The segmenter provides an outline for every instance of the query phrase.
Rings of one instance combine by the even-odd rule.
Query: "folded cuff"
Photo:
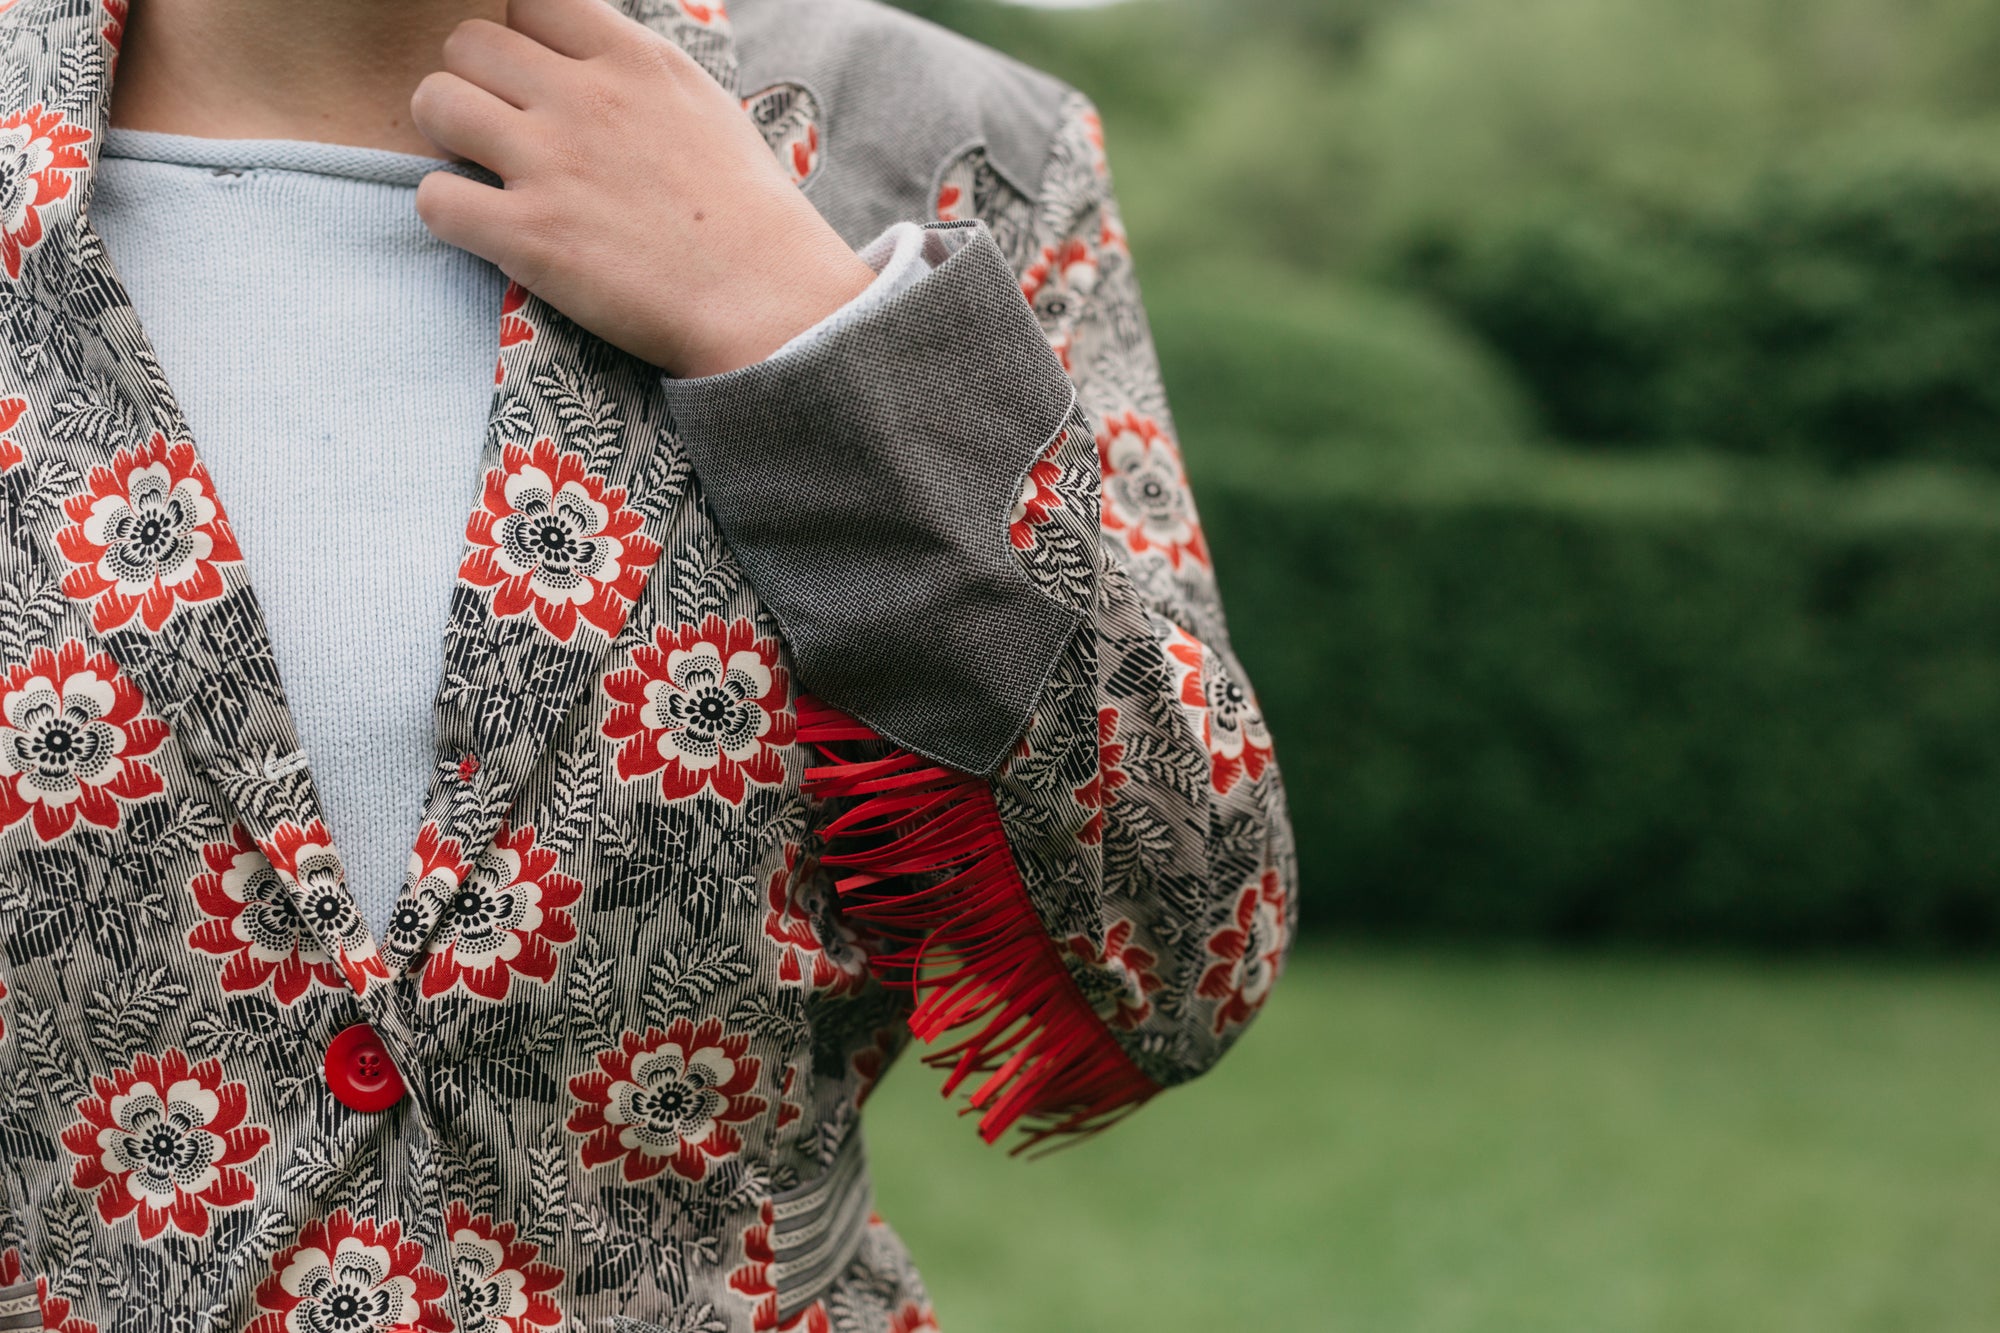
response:
[[[673,422],[727,542],[784,632],[803,686],[899,745],[965,772],[991,773],[1012,748],[1081,615],[1043,594],[1028,578],[1006,537],[1025,474],[1064,427],[1076,394],[987,228],[974,222],[931,225],[922,232],[931,272],[788,353],[723,375],[664,382]]]

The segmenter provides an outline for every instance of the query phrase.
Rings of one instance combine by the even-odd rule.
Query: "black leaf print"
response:
[[[136,412],[109,381],[99,376],[93,376],[55,401],[49,432],[52,438],[70,442],[85,442],[106,453],[138,441],[140,425]]]
[[[35,647],[47,644],[67,602],[57,581],[0,583],[0,659],[0,670],[9,665],[27,662]]]
[[[579,847],[590,830],[591,814],[599,792],[602,771],[596,748],[596,737],[587,729],[579,734],[572,746],[559,753],[555,766],[555,776],[548,800],[534,821],[538,831],[537,843],[567,857]]]
[[[508,395],[490,415],[487,424],[487,439],[490,447],[522,442],[533,432],[532,411],[525,399],[517,395]]]
[[[529,1199],[520,1232],[522,1238],[544,1247],[554,1244],[565,1229],[570,1210],[567,1173],[568,1152],[559,1121],[552,1120],[544,1128],[536,1142],[530,1147],[528,1157]]]
[[[675,1018],[689,1016],[706,1007],[713,996],[724,987],[747,979],[751,974],[751,964],[744,958],[742,946],[734,943],[717,943],[705,949],[693,945],[682,951],[667,951],[661,961],[649,967],[649,983],[644,995],[644,1011],[650,1023],[664,1031]]]
[[[91,1042],[107,1064],[121,1066],[129,1064],[134,1053],[147,1047],[165,1017],[179,1007],[192,992],[187,986],[171,980],[171,970],[163,966],[146,974],[116,977],[107,988],[96,991],[83,1010],[92,1021]]]
[[[570,447],[584,453],[589,471],[605,475],[623,452],[621,438],[625,424],[612,400],[595,380],[566,366],[560,365],[533,378],[532,383],[552,406]]]

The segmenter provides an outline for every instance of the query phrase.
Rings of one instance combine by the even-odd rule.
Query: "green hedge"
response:
[[[2000,522],[1994,482],[1917,474],[1841,484],[1703,459],[1643,463],[1492,451],[1435,465],[1352,450],[1308,456],[1213,442],[1192,458],[1239,651],[1255,679],[1288,779],[1303,866],[1305,929],[1817,945],[1964,946],[2000,940]]]
[[[1177,424],[1189,440],[1251,435],[1299,441],[1357,439],[1394,447],[1448,440],[1469,444],[1515,443],[1532,434],[1533,420],[1508,374],[1478,340],[1422,302],[1397,293],[1324,282],[1307,282],[1241,266],[1229,273],[1185,269],[1146,287],[1146,302]]]
[[[1602,194],[1549,201],[1533,210],[1471,212],[1404,239],[1396,270],[1478,331],[1521,380],[1554,436],[1600,444],[1697,441],[1730,451],[1856,465],[1917,458],[2000,466],[2000,192],[2000,148],[1992,135],[1956,141],[1936,134],[1913,141],[1860,143],[1769,174],[1750,189],[1724,202],[1642,206]]]

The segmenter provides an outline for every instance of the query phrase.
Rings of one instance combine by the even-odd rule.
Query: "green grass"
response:
[[[2000,1328],[2000,1060],[2000,974],[1986,969],[1879,964],[1706,962],[1318,951],[1300,952],[1265,1017],[1213,1076],[1167,1096],[1106,1136],[1035,1163],[986,1150],[935,1096],[935,1074],[906,1059],[869,1108],[880,1210],[915,1251],[947,1333],[1226,1330],[1346,1333],[1946,1333]]]

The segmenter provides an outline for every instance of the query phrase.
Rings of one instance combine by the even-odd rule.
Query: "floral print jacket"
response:
[[[376,939],[348,896],[224,504],[88,219],[92,172],[129,0],[0,0],[0,1328],[298,1333],[838,1330],[909,1333],[936,1325],[908,1255],[871,1208],[859,1108],[913,1035],[987,1138],[1034,1144],[1097,1129],[1213,1064],[1264,1003],[1292,936],[1294,866],[1272,745],[1229,646],[1088,103],[1051,80],[868,0],[741,0],[734,18],[696,0],[617,0],[734,87],[802,188],[853,243],[901,219],[928,221],[929,275],[797,360],[678,382],[594,339],[518,288],[500,311],[495,395],[435,695],[437,759],[394,925]],[[388,1095],[357,1098],[346,1059]]]

